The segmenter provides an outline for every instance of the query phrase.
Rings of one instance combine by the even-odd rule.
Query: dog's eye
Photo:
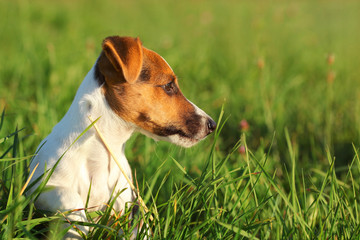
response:
[[[168,83],[162,86],[162,87],[167,94],[172,94],[176,93],[176,87],[173,81],[172,81]]]

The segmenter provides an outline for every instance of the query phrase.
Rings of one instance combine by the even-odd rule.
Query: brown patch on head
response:
[[[151,120],[151,118],[145,113],[141,113],[143,112],[139,113],[139,115],[137,119],[139,122],[147,122]]]
[[[199,131],[201,123],[201,117],[195,113],[195,108],[182,94],[178,85],[177,78],[170,67],[163,58],[156,53],[141,46],[140,39],[129,38],[111,37],[104,40],[103,51],[99,57],[95,71],[95,75],[100,84],[104,83],[103,87],[106,100],[113,111],[126,121],[131,122],[143,129],[159,136],[177,135],[190,138],[195,136]]]
[[[104,40],[102,45],[103,51],[114,69],[119,73],[123,73],[122,74],[126,81],[132,83],[136,81],[140,73],[142,66],[143,59],[142,58],[142,47],[139,38],[121,37],[115,36],[113,37],[109,37]]]
[[[140,75],[139,80],[141,81],[145,81],[145,82],[150,80],[151,76],[150,71],[148,68],[144,67],[143,67],[140,73]]]
[[[101,72],[99,68],[99,64],[97,63],[96,62],[94,76],[97,81],[100,87],[105,81],[105,78],[103,74]]]

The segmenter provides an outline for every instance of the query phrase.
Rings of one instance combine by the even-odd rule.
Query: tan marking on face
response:
[[[159,136],[165,136],[177,134],[180,136],[190,138],[196,135],[200,126],[200,116],[196,114],[194,106],[184,97],[179,87],[177,79],[173,71],[163,58],[156,53],[143,47],[142,48],[142,67],[139,76],[136,81],[132,82],[127,81],[121,71],[117,71],[104,53],[101,54],[97,63],[99,71],[103,74],[105,81],[103,87],[107,101],[112,109],[124,120],[133,123],[139,127],[149,132]],[[167,92],[164,85],[171,83],[174,82],[171,86],[172,92]]]

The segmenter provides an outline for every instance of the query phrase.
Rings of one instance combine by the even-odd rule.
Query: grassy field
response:
[[[0,0],[0,235],[1,239],[35,239],[47,236],[56,240],[65,233],[59,226],[60,214],[53,216],[35,210],[30,197],[24,197],[22,190],[29,172],[27,167],[37,146],[66,112],[80,83],[99,55],[102,40],[109,35],[139,36],[145,46],[156,51],[166,59],[179,77],[182,90],[186,96],[218,121],[219,126],[215,134],[191,149],[183,149],[164,142],[156,142],[138,134],[134,135],[127,144],[127,156],[136,174],[141,193],[155,220],[149,222],[149,215],[143,216],[151,228],[155,239],[360,239],[360,155],[360,2],[355,0],[343,1],[234,1],[189,1],[114,1],[90,1]],[[91,223],[94,227],[88,239],[115,238],[121,228],[126,236],[129,232],[126,215],[107,225],[109,219],[115,218],[110,206],[107,211],[96,213],[102,217]],[[95,219],[90,212],[89,218]]]

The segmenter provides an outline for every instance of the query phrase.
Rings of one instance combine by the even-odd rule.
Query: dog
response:
[[[81,84],[69,109],[60,122],[53,128],[51,133],[40,143],[36,156],[31,160],[30,171],[36,169],[31,181],[45,176],[51,168],[55,168],[46,185],[52,190],[41,192],[35,202],[35,206],[39,209],[53,212],[80,209],[72,212],[65,217],[72,222],[80,221],[85,223],[87,219],[84,210],[91,184],[88,202],[89,207],[97,206],[91,210],[101,209],[114,193],[122,191],[115,201],[114,207],[116,211],[123,212],[126,203],[135,202],[136,196],[96,132],[95,128],[90,128],[74,143],[80,134],[92,123],[88,117],[99,118],[96,124],[125,171],[127,176],[132,180],[132,172],[124,153],[125,143],[134,132],[139,132],[156,140],[164,140],[183,147],[191,147],[216,129],[216,123],[207,114],[184,97],[179,87],[177,78],[170,66],[160,55],[142,46],[139,38],[112,36],[104,39],[100,56]],[[80,235],[72,227],[64,238],[68,239],[79,239]],[[86,234],[90,229],[85,226],[77,225],[77,228]],[[37,182],[32,188],[30,193],[41,183]]]

